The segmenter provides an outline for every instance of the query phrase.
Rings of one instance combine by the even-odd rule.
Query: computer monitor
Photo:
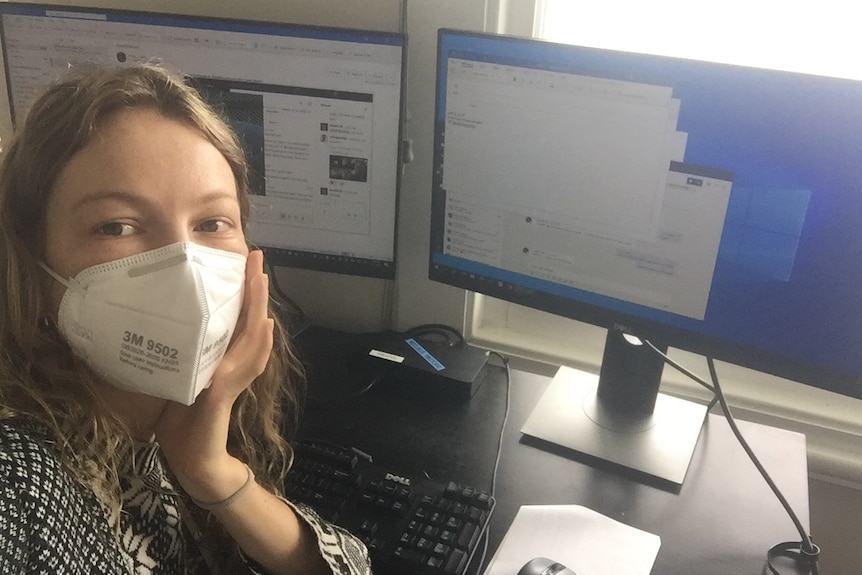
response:
[[[13,121],[23,121],[33,96],[72,66],[87,62],[121,66],[144,61],[162,61],[192,78],[206,97],[223,110],[241,137],[251,166],[252,207],[248,238],[264,250],[270,264],[381,278],[394,278],[397,193],[400,180],[401,133],[406,36],[399,33],[334,28],[49,5],[0,3],[0,18],[7,85]]]
[[[694,405],[658,393],[663,360],[651,350],[627,344],[625,334],[718,359],[862,399],[862,82],[850,80],[441,29],[439,34],[429,277],[434,280],[607,328],[608,334],[598,383],[563,367],[523,429],[524,434],[641,471],[681,485],[706,412]],[[682,454],[669,471],[661,463]],[[687,422],[688,430],[675,429],[675,422]]]

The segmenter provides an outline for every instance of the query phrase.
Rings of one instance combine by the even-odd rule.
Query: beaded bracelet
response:
[[[254,482],[255,477],[251,469],[248,465],[245,465],[248,474],[246,482],[235,492],[223,500],[213,503],[205,503],[192,499],[192,502],[200,508],[210,511],[222,510],[230,506],[238,500],[249,488]]]

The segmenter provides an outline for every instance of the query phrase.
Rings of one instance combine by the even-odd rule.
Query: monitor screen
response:
[[[581,47],[511,37],[442,30],[439,34],[430,272],[432,279],[668,345],[862,399],[862,82],[674,58]]]
[[[397,192],[400,180],[400,140],[406,36],[395,33],[58,6],[1,3],[0,15],[7,85],[13,122],[23,122],[32,98],[71,66],[89,63],[122,66],[144,61],[161,61],[189,76],[205,97],[222,110],[240,136],[250,165],[252,211],[247,234],[251,242],[265,250],[268,263],[380,278],[394,278]]]

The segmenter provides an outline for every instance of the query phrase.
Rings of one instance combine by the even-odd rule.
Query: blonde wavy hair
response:
[[[154,63],[123,68],[77,70],[49,88],[33,104],[25,121],[4,151],[0,171],[0,385],[0,420],[19,418],[34,420],[47,430],[63,464],[81,484],[93,489],[114,515],[121,509],[118,478],[120,462],[131,454],[132,442],[130,432],[100,401],[91,371],[74,357],[54,326],[44,292],[44,271],[37,267],[44,253],[46,204],[59,173],[74,154],[85,146],[94,132],[112,115],[124,109],[146,107],[200,131],[221,153],[230,165],[236,181],[244,231],[249,217],[247,164],[237,137],[226,123],[179,74]],[[279,494],[292,456],[289,442],[296,430],[305,393],[303,373],[289,346],[287,334],[274,313],[276,324],[274,348],[266,369],[234,404],[228,449],[251,466],[260,483]]]

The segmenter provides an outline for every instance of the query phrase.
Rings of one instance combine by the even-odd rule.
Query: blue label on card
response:
[[[420,344],[415,339],[411,338],[405,340],[416,352],[436,370],[440,371],[445,369],[445,366],[439,361]]]

